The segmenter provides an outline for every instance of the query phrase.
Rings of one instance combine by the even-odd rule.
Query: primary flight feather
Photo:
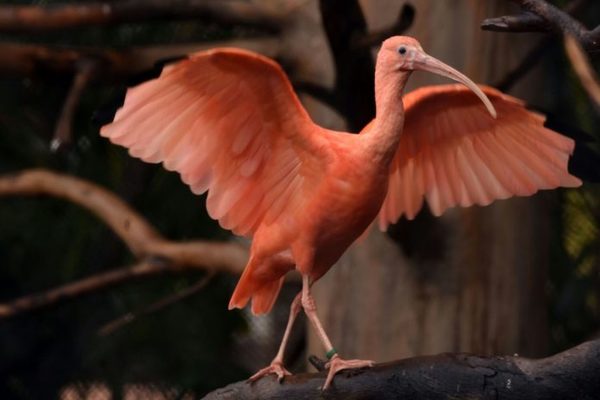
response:
[[[252,238],[250,258],[231,299],[229,308],[245,306],[251,300],[254,314],[269,312],[276,299],[286,273],[295,269],[303,275],[303,288],[292,304],[288,325],[279,351],[271,365],[252,376],[253,380],[274,372],[280,379],[289,373],[282,365],[284,347],[298,311],[304,309],[331,359],[325,389],[339,370],[372,365],[372,361],[344,360],[337,355],[318,318],[309,287],[324,274],[375,219],[383,230],[403,216],[414,219],[425,199],[435,216],[454,206],[486,205],[494,200],[529,195],[540,189],[580,186],[581,181],[568,173],[567,164],[575,142],[543,127],[543,117],[527,110],[520,101],[489,87],[478,87],[464,75],[425,53],[417,41],[409,37],[392,37],[384,42],[378,55],[375,74],[376,118],[357,135],[329,130],[316,125],[302,106],[282,68],[272,60],[245,50],[224,48],[201,52],[163,69],[161,76],[129,90],[122,108],[116,114],[114,122],[101,128],[101,134],[115,143],[127,147],[131,155],[149,162],[162,162],[167,169],[177,171],[195,194],[207,192],[207,211],[224,228]],[[403,89],[412,70],[424,70],[442,75],[466,85],[442,85],[418,89],[402,98]]]

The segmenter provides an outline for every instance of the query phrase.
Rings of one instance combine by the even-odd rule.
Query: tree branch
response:
[[[502,91],[507,91],[533,68],[541,60],[543,55],[550,47],[554,41],[551,37],[545,37],[532,47],[526,55],[522,59],[519,64],[493,85],[495,87]],[[518,27],[515,18],[517,19],[525,26],[534,24],[533,19],[535,19],[539,22],[543,20],[534,14],[526,12],[518,16],[508,16],[484,20],[482,24],[482,29],[487,30],[498,30],[491,27],[486,27],[489,21],[500,26],[507,20],[514,28],[513,32],[522,32]],[[573,14],[579,11],[587,2],[587,0],[573,0],[564,9],[564,13]]]
[[[373,77],[374,65],[370,47],[358,47],[352,45],[353,39],[367,37],[367,25],[359,0],[320,0],[319,5],[323,26],[333,58],[335,67],[335,84],[333,90],[336,108],[345,119],[351,132],[358,132],[374,117],[375,113]]]
[[[7,304],[0,304],[0,318],[10,317],[19,313],[55,304],[59,301],[76,297],[139,278],[170,272],[179,272],[195,268],[213,272],[241,273],[247,261],[247,250],[237,243],[198,241],[175,242],[165,239],[144,218],[107,190],[84,180],[44,170],[30,170],[13,175],[0,177],[0,196],[29,195],[48,195],[64,199],[86,208],[102,220],[121,238],[140,261],[136,265],[103,273],[38,294],[23,297]]]
[[[332,387],[324,392],[320,391],[327,372],[303,374],[287,377],[281,385],[272,375],[254,383],[238,382],[217,390],[207,395],[204,400],[236,399],[240,400],[313,399],[313,398],[355,400],[377,399],[381,400],[392,399],[430,400],[443,399],[504,399],[569,400],[597,398],[600,388],[598,373],[600,369],[600,340],[594,340],[548,358],[533,360],[516,357],[483,357],[465,354],[444,354],[406,359],[378,365],[370,369],[343,371],[335,377]]]
[[[544,19],[530,12],[522,12],[521,14],[504,16],[486,19],[482,22],[481,27],[483,30],[503,32],[544,32],[548,31],[548,26]]]
[[[548,49],[552,42],[552,38],[543,38],[536,43],[521,60],[518,65],[507,73],[492,86],[504,92],[509,90],[534,67],[539,63],[542,58],[542,56]]]
[[[596,108],[600,110],[600,84],[598,78],[587,57],[580,45],[578,41],[569,35],[565,35],[565,49],[572,66],[584,89],[595,104]]]
[[[313,97],[338,112],[342,112],[339,107],[334,91],[324,86],[312,82],[302,81],[293,82],[294,89],[298,92],[301,92]]]
[[[185,244],[179,243],[171,243],[175,247],[186,245],[195,247],[196,260],[191,262],[187,259],[149,257],[134,265],[101,273],[39,293],[28,295],[22,297],[0,305],[0,319],[13,317],[19,314],[51,306],[63,301],[70,300],[86,295],[99,292],[132,281],[160,275],[167,273],[179,273],[194,270],[210,271],[210,273],[223,272],[233,273],[237,275],[241,274],[247,258],[247,252],[241,246],[231,243],[190,242]]]
[[[126,244],[137,257],[148,254],[148,243],[154,243],[163,239],[159,233],[140,215],[123,202],[113,193],[90,182],[77,178],[40,169],[22,171],[13,175],[5,176],[0,178],[0,196],[15,195],[49,195],[67,200],[87,209],[107,224]]]
[[[569,34],[575,37],[587,51],[595,51],[600,50],[600,26],[593,30],[589,30],[582,24],[569,15],[569,11],[565,12],[543,0],[511,0],[520,5],[523,11],[521,14],[496,18],[490,18],[483,21],[480,27],[484,30],[507,32],[551,32],[563,34]],[[586,1],[578,0],[569,5],[571,9],[577,8]]]
[[[241,273],[247,257],[247,251],[240,245],[232,243],[220,243],[201,241],[174,242],[165,239],[142,216],[132,209],[113,193],[97,185],[82,179],[45,170],[39,169],[25,171],[0,178],[0,196],[15,195],[49,195],[67,200],[89,210],[109,226],[125,243],[137,258],[154,257],[169,260],[178,265],[193,265],[236,274]]]
[[[99,330],[99,335],[104,336],[109,335],[120,329],[124,326],[134,321],[139,317],[148,315],[163,309],[192,295],[195,294],[204,288],[211,280],[216,275],[212,272],[210,272],[197,282],[195,284],[188,287],[169,296],[163,298],[136,312],[130,312],[103,325]]]
[[[155,260],[153,261],[144,261],[129,267],[115,270],[99,274],[40,293],[31,295],[24,296],[5,304],[0,304],[0,319],[14,316],[21,313],[52,305],[64,300],[75,298],[92,292],[96,292],[109,287],[135,279],[153,275],[161,274],[172,270],[172,266],[168,263]]]
[[[373,46],[379,46],[381,42],[390,37],[404,33],[413,23],[415,15],[415,10],[413,6],[409,4],[405,4],[402,8],[395,23],[391,26],[382,30],[368,33],[357,38],[352,45],[361,48],[369,48]]]
[[[283,23],[282,15],[277,15],[262,7],[242,1],[171,0],[125,0],[117,2],[104,2],[77,4],[56,4],[43,6],[39,5],[16,6],[10,5],[0,6],[0,31],[9,32],[21,32],[44,31],[95,25],[102,25],[159,20],[199,19],[231,26],[244,26],[262,29],[271,32],[279,32]]]
[[[112,81],[129,77],[152,69],[158,61],[174,58],[210,48],[226,46],[231,47],[240,47],[256,51],[267,56],[274,57],[279,53],[279,42],[272,38],[257,38],[249,40],[237,40],[218,42],[148,47],[137,47],[119,51],[111,49],[85,48],[66,48],[16,43],[0,43],[0,73],[21,76],[33,76],[42,71],[47,71],[60,74],[77,74],[83,62],[94,61],[98,66],[97,70],[102,72],[93,75],[93,80]]]
[[[55,128],[54,136],[51,145],[51,150],[56,151],[61,147],[70,143],[72,136],[72,126],[74,116],[81,97],[85,89],[93,78],[99,66],[95,60],[83,60],[79,64],[78,71],[75,76],[71,87],[68,93]]]

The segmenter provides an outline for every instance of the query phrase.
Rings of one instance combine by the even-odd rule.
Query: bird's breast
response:
[[[364,231],[374,219],[379,211],[387,190],[388,172],[383,170],[376,165],[372,165],[369,160],[355,160],[343,160],[329,170],[325,181],[319,191],[307,216],[313,221],[313,242],[320,262],[319,273],[324,273]]]

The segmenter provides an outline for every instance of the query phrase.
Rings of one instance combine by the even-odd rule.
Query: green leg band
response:
[[[330,360],[333,356],[337,354],[337,352],[335,348],[331,348],[326,354],[327,359]]]

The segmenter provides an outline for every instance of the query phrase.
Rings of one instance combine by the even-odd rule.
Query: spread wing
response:
[[[574,149],[574,141],[543,127],[544,118],[540,115],[527,110],[520,101],[489,87],[481,87],[497,109],[498,116],[496,120],[491,117],[478,98],[462,85],[441,85],[415,90],[404,97],[406,113],[404,129],[397,152],[391,166],[388,191],[378,218],[380,228],[384,230],[403,215],[413,219],[426,199],[433,214],[439,217],[446,209],[459,205],[465,207],[475,204],[486,205],[497,199],[504,199],[514,196],[529,196],[541,189],[579,186],[581,181],[567,172],[568,160]]]
[[[165,67],[159,77],[128,90],[123,107],[116,113],[114,122],[101,128],[101,134],[115,143],[128,148],[131,155],[152,163],[163,162],[166,169],[179,171],[183,181],[189,185],[194,193],[200,194],[208,190],[207,208],[211,218],[218,219],[221,226],[238,234],[251,236],[261,224],[275,222],[285,211],[289,217],[298,209],[303,198],[302,192],[315,185],[315,180],[320,175],[311,172],[320,169],[320,128],[314,125],[298,100],[286,76],[278,64],[264,56],[237,49],[217,49],[198,53],[178,63]]]

